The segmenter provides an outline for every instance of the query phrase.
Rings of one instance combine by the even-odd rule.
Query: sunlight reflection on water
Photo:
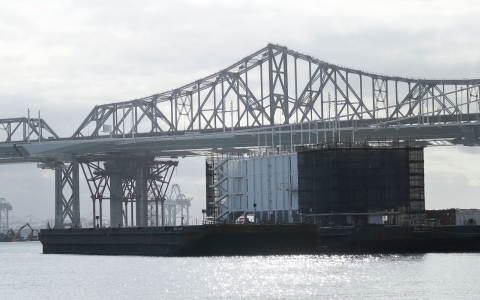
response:
[[[392,299],[431,299],[476,298],[480,292],[476,280],[480,274],[480,253],[448,254],[378,255],[329,255],[230,257],[178,258],[121,256],[49,255],[41,254],[41,244],[36,242],[19,243],[0,243],[0,260],[2,264],[2,279],[0,285],[1,299],[216,299]]]

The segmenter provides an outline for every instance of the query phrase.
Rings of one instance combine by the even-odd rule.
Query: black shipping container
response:
[[[392,147],[364,147],[362,148],[327,148],[302,151],[298,151],[299,210],[302,214],[343,213],[364,213],[376,211],[424,212],[424,171],[423,148],[415,147],[396,148]]]

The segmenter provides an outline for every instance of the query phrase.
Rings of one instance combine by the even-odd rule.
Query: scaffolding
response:
[[[215,183],[218,182],[218,172],[215,172],[215,167],[219,161],[218,156],[211,156],[206,159],[206,169],[205,167],[206,173],[206,210],[205,210],[207,217],[214,216],[215,212],[215,207],[214,202],[219,195],[219,191],[217,187],[215,187]]]
[[[323,224],[337,225],[366,224],[403,225],[424,222],[425,216],[424,177],[424,164],[423,147],[415,143],[394,141],[376,140],[366,140],[359,143],[333,141],[329,143],[301,146],[297,147],[298,154],[299,192],[299,209],[302,214],[316,220],[321,220]]]
[[[0,198],[0,233],[4,232],[3,231],[7,232],[9,229],[9,211],[12,210],[12,206],[3,198]]]

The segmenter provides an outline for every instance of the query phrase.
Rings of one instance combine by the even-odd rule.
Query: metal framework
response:
[[[95,220],[97,215],[96,212],[97,202],[98,200],[99,212],[99,226],[102,226],[103,222],[103,207],[102,203],[104,199],[104,193],[110,189],[108,177],[105,173],[104,167],[102,166],[100,161],[81,161],[81,167],[88,186],[90,191],[92,202],[92,215]],[[127,224],[127,221],[124,222]]]
[[[149,200],[148,198],[149,216],[149,226],[159,226],[159,214],[161,221],[161,226],[165,226],[165,197],[172,177],[175,169],[178,165],[178,161],[164,161],[151,167],[149,177],[147,182],[148,188]],[[161,211],[159,211],[159,203],[161,208]]]
[[[12,209],[12,207],[4,198],[0,198],[0,233],[8,231],[10,229],[9,226],[9,211],[13,210]]]
[[[80,215],[79,192],[79,169],[78,162],[72,162],[67,165],[60,165],[55,169],[55,228],[63,228],[69,219],[71,227],[80,226]]]
[[[20,127],[11,125],[13,119],[0,120],[8,133],[5,142],[0,143],[0,163],[43,162],[48,159],[68,162],[71,157],[94,155],[145,153],[157,157],[171,157],[227,153],[239,148],[256,147],[262,145],[274,148],[280,145],[291,148],[308,140],[326,140],[333,137],[368,138],[408,139],[413,138],[427,140],[433,145],[442,144],[447,139],[449,144],[479,145],[478,136],[480,129],[480,79],[444,80],[416,79],[375,74],[328,63],[278,45],[270,44],[221,71],[173,90],[129,101],[98,105],[93,109],[70,138],[58,138],[42,119],[19,118],[34,128],[48,128],[56,141],[45,141],[39,129],[30,131],[15,140],[12,135]],[[40,138],[28,140],[32,133],[40,132]]]
[[[327,128],[376,126],[380,127],[397,126],[401,124],[417,125],[422,124],[444,124],[452,122],[477,122],[479,118],[480,79],[454,80],[437,80],[415,79],[375,74],[331,64],[277,45],[270,45],[248,56],[224,70],[173,90],[130,101],[96,106],[75,132],[72,138],[125,137],[158,136],[245,130],[284,124],[295,124],[305,122],[319,122],[323,129]]]
[[[174,171],[179,162],[175,161],[152,160],[154,158],[122,157],[121,160],[130,161],[128,165],[113,171],[108,169],[103,161],[95,161],[81,160],[81,166],[84,174],[91,194],[93,209],[93,215],[97,217],[97,207],[99,212],[97,223],[99,227],[103,227],[103,208],[102,204],[103,200],[112,200],[112,186],[111,182],[112,176],[120,174],[121,182],[122,217],[123,225],[128,226],[141,225],[143,218],[140,211],[143,192],[141,186],[145,186],[147,190],[148,200],[148,221],[148,225],[153,226],[159,226],[159,203],[161,208],[165,199],[165,194],[167,190]],[[147,176],[139,176],[139,169],[145,169],[149,170]],[[160,222],[163,226],[163,221],[161,218]]]
[[[173,184],[171,190],[170,188],[170,193],[165,202],[165,212],[166,224],[164,225],[171,226],[175,226],[179,225],[186,226],[190,224],[190,218],[189,209],[191,205],[192,198],[187,198],[181,191],[180,185],[176,184]]]
[[[58,136],[44,120],[40,118],[35,119],[31,118],[22,117],[20,118],[16,118],[0,119],[0,130],[3,130],[5,132],[0,131],[0,139],[7,143],[14,142],[23,142],[53,140],[57,140],[60,138]],[[47,137],[43,136],[48,133]]]

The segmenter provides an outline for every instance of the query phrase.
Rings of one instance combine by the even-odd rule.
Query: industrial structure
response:
[[[429,225],[433,226],[456,225],[454,226],[469,225],[480,225],[480,209],[466,209],[452,208],[450,209],[426,210],[426,218],[428,219]]]
[[[424,171],[423,148],[422,143],[405,141],[367,140],[354,142],[335,139],[326,143],[298,145],[293,152],[270,152],[215,156],[207,160],[207,193],[208,197],[207,214],[213,216],[217,222],[237,223],[241,220],[252,219],[256,222],[287,223],[310,221],[315,223],[331,225],[373,224],[406,225],[419,224],[425,222]]]
[[[423,148],[409,142],[402,142],[368,141],[353,143],[337,143],[308,146],[300,146],[298,152],[299,212],[303,215],[328,226],[337,225],[345,226],[373,224],[382,225],[413,225],[425,223],[424,168]]]
[[[180,185],[176,184],[173,184],[170,190],[170,192],[165,202],[165,226],[175,226],[180,225],[182,226],[190,224],[190,210],[191,202],[194,198],[187,198],[181,191]]]
[[[104,200],[109,200],[110,208],[110,226],[155,226],[164,225],[164,210],[165,194],[174,170],[179,162],[175,161],[157,160],[153,158],[128,158],[118,157],[109,159],[102,165],[100,161],[82,161],[81,165],[91,193],[93,214],[99,227],[103,225],[102,214]],[[65,219],[65,216],[56,218],[56,220]],[[56,223],[55,228],[62,225]],[[97,218],[97,208],[99,213]]]
[[[278,45],[270,44],[221,71],[172,90],[133,100],[95,106],[71,137],[60,138],[40,116],[0,120],[0,124],[5,130],[0,132],[0,163],[14,163],[35,162],[39,167],[55,170],[55,227],[60,228],[68,224],[74,227],[80,225],[79,184],[79,170],[82,169],[90,188],[94,216],[103,209],[102,202],[108,199],[112,226],[147,226],[151,215],[156,221],[149,224],[164,224],[164,201],[172,171],[178,157],[222,155],[233,153],[244,156],[253,151],[263,155],[294,153],[296,145],[319,144],[332,140],[363,141],[368,138],[403,141],[414,140],[425,146],[454,145],[477,146],[480,129],[480,79],[444,80],[416,79],[370,73],[332,64]],[[233,199],[227,213],[221,207],[216,213],[210,204],[218,191],[210,189],[207,195],[207,214],[222,214],[234,219],[240,212],[246,213],[258,201],[259,213],[277,221],[295,219],[293,200],[296,182],[290,181],[279,183],[279,177],[269,176],[274,179],[265,195],[251,197],[247,192],[248,205],[238,206]],[[291,158],[270,158],[270,163],[287,175]],[[226,181],[256,189],[246,180],[261,173],[247,173],[244,182],[230,176]],[[242,163],[249,168],[259,168],[264,162],[254,160]],[[217,175],[211,172],[207,177],[210,183]],[[220,167],[210,162],[210,169]],[[149,213],[149,208],[156,208],[155,213]],[[232,161],[227,164],[243,164]],[[218,189],[222,183],[214,183]],[[263,170],[263,174],[273,171]]]
[[[252,152],[247,154],[215,156],[208,159],[206,173],[208,185],[207,190],[207,216],[213,216],[216,221],[234,223],[240,219],[244,221],[252,219],[247,217],[252,216],[254,222],[281,222],[292,223],[301,221],[297,213],[298,207],[298,178],[297,153],[282,153],[276,154],[261,152]]]
[[[9,230],[9,213],[12,209],[12,208],[11,204],[7,202],[4,198],[0,198],[0,234]]]

